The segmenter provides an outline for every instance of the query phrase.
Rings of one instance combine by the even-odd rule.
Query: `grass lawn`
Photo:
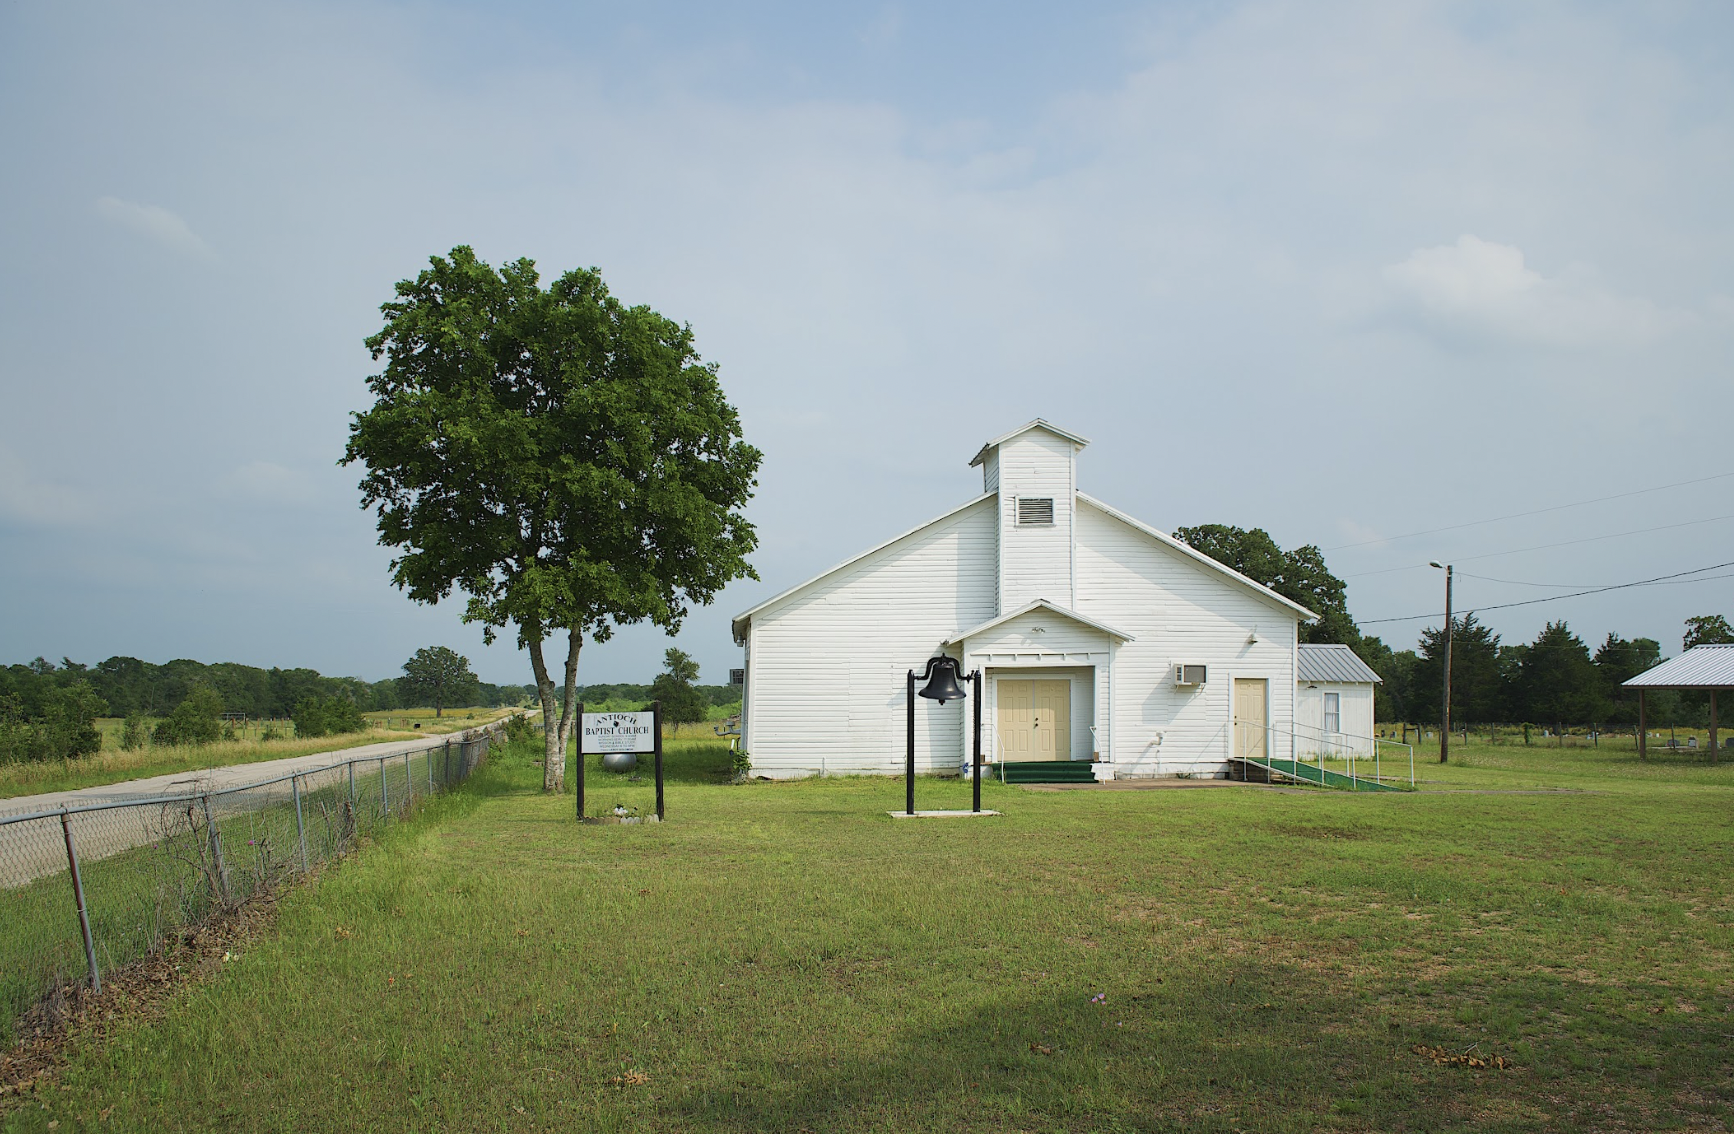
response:
[[[413,710],[367,715],[393,718],[394,725],[423,721],[421,729],[371,727],[365,732],[306,739],[290,737],[276,740],[240,739],[204,745],[148,746],[129,752],[118,748],[119,720],[103,718],[98,723],[104,735],[104,748],[93,756],[77,759],[0,765],[0,799],[105,785],[171,773],[288,758],[477,727],[506,714],[510,709],[447,710],[445,717],[435,722],[432,710],[427,710],[425,718]],[[293,728],[287,721],[279,726]]]
[[[1643,767],[1628,753],[1467,748],[1451,766],[1424,765],[1429,791],[1372,795],[1233,787],[1117,792],[985,789],[994,820],[891,821],[903,785],[889,778],[725,785],[726,748],[683,742],[670,754],[669,824],[578,829],[567,798],[540,796],[532,743],[498,755],[484,775],[282,903],[278,927],[152,1018],[75,1049],[58,1079],[0,1121],[7,1129],[196,1130],[1571,1130],[1726,1129],[1734,1110],[1734,878],[1729,875],[1734,768],[1677,761]],[[647,806],[651,787],[590,772],[590,806]],[[921,807],[968,806],[966,784],[925,780]],[[1510,1062],[1509,1069],[1444,1064],[1417,1049]]]

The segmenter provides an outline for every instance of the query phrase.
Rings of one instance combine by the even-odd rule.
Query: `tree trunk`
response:
[[[564,751],[554,705],[554,685],[549,677],[543,653],[542,640],[539,636],[530,636],[529,650],[543,716],[545,748],[544,763],[544,789],[548,791],[564,791]]]
[[[580,628],[571,628],[568,633],[568,653],[566,662],[561,717],[559,725],[559,751],[564,754],[566,746],[579,723],[573,718],[576,701],[576,680],[582,643],[582,633]],[[580,773],[582,760],[580,755]]]
[[[571,628],[568,633],[568,648],[559,710],[556,714],[555,686],[549,674],[543,651],[543,640],[535,635],[528,636],[532,665],[543,713],[545,746],[544,769],[544,791],[558,793],[564,790],[566,749],[575,727],[576,679],[582,642],[581,628]]]

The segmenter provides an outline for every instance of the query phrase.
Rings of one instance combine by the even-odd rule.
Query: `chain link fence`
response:
[[[18,1018],[43,998],[81,983],[99,992],[103,974],[152,953],[173,933],[270,890],[353,848],[359,838],[412,809],[419,800],[465,781],[485,761],[490,741],[503,737],[503,722],[449,738],[238,787],[0,816],[0,1046],[12,1043]]]

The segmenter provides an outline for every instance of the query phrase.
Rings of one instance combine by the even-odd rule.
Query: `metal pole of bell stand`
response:
[[[655,787],[656,813],[660,823],[665,816],[664,801],[663,746],[660,701],[653,701],[652,707],[653,715]]]
[[[583,714],[584,702],[577,702],[575,722],[577,726],[574,746],[576,815],[579,822],[583,821],[585,814],[585,770],[583,745]],[[566,757],[563,747],[556,757],[564,761]]]
[[[979,666],[971,675],[974,697],[973,740],[973,811],[977,813],[981,811],[982,756],[981,737],[982,693],[982,674]]]
[[[67,813],[62,810],[61,817],[66,849],[74,892],[76,906],[92,984],[93,993],[101,993],[100,979],[77,857],[74,846],[74,840]]]
[[[297,823],[298,839],[303,873],[309,872],[309,865],[303,814],[302,799],[298,776],[292,776],[291,780]]]
[[[914,782],[915,766],[914,760],[915,742],[915,728],[914,717],[915,675],[912,669],[907,671],[906,690],[907,723],[906,730],[906,813],[911,816],[915,815],[914,793]]]

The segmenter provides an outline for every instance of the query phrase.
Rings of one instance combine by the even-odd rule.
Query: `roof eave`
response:
[[[986,442],[969,463],[969,467],[975,467],[985,461],[988,455],[993,449],[1018,436],[1033,429],[1040,428],[1071,442],[1080,448],[1089,445],[1089,439],[1055,425],[1042,418],[1037,418],[1015,429]]]
[[[996,617],[969,629],[957,632],[950,638],[943,641],[942,645],[957,645],[1023,615],[1039,609],[1045,609],[1077,623],[1103,633],[1122,642],[1135,641],[1134,636],[1092,619],[1045,599],[1037,599],[1018,609]]]

